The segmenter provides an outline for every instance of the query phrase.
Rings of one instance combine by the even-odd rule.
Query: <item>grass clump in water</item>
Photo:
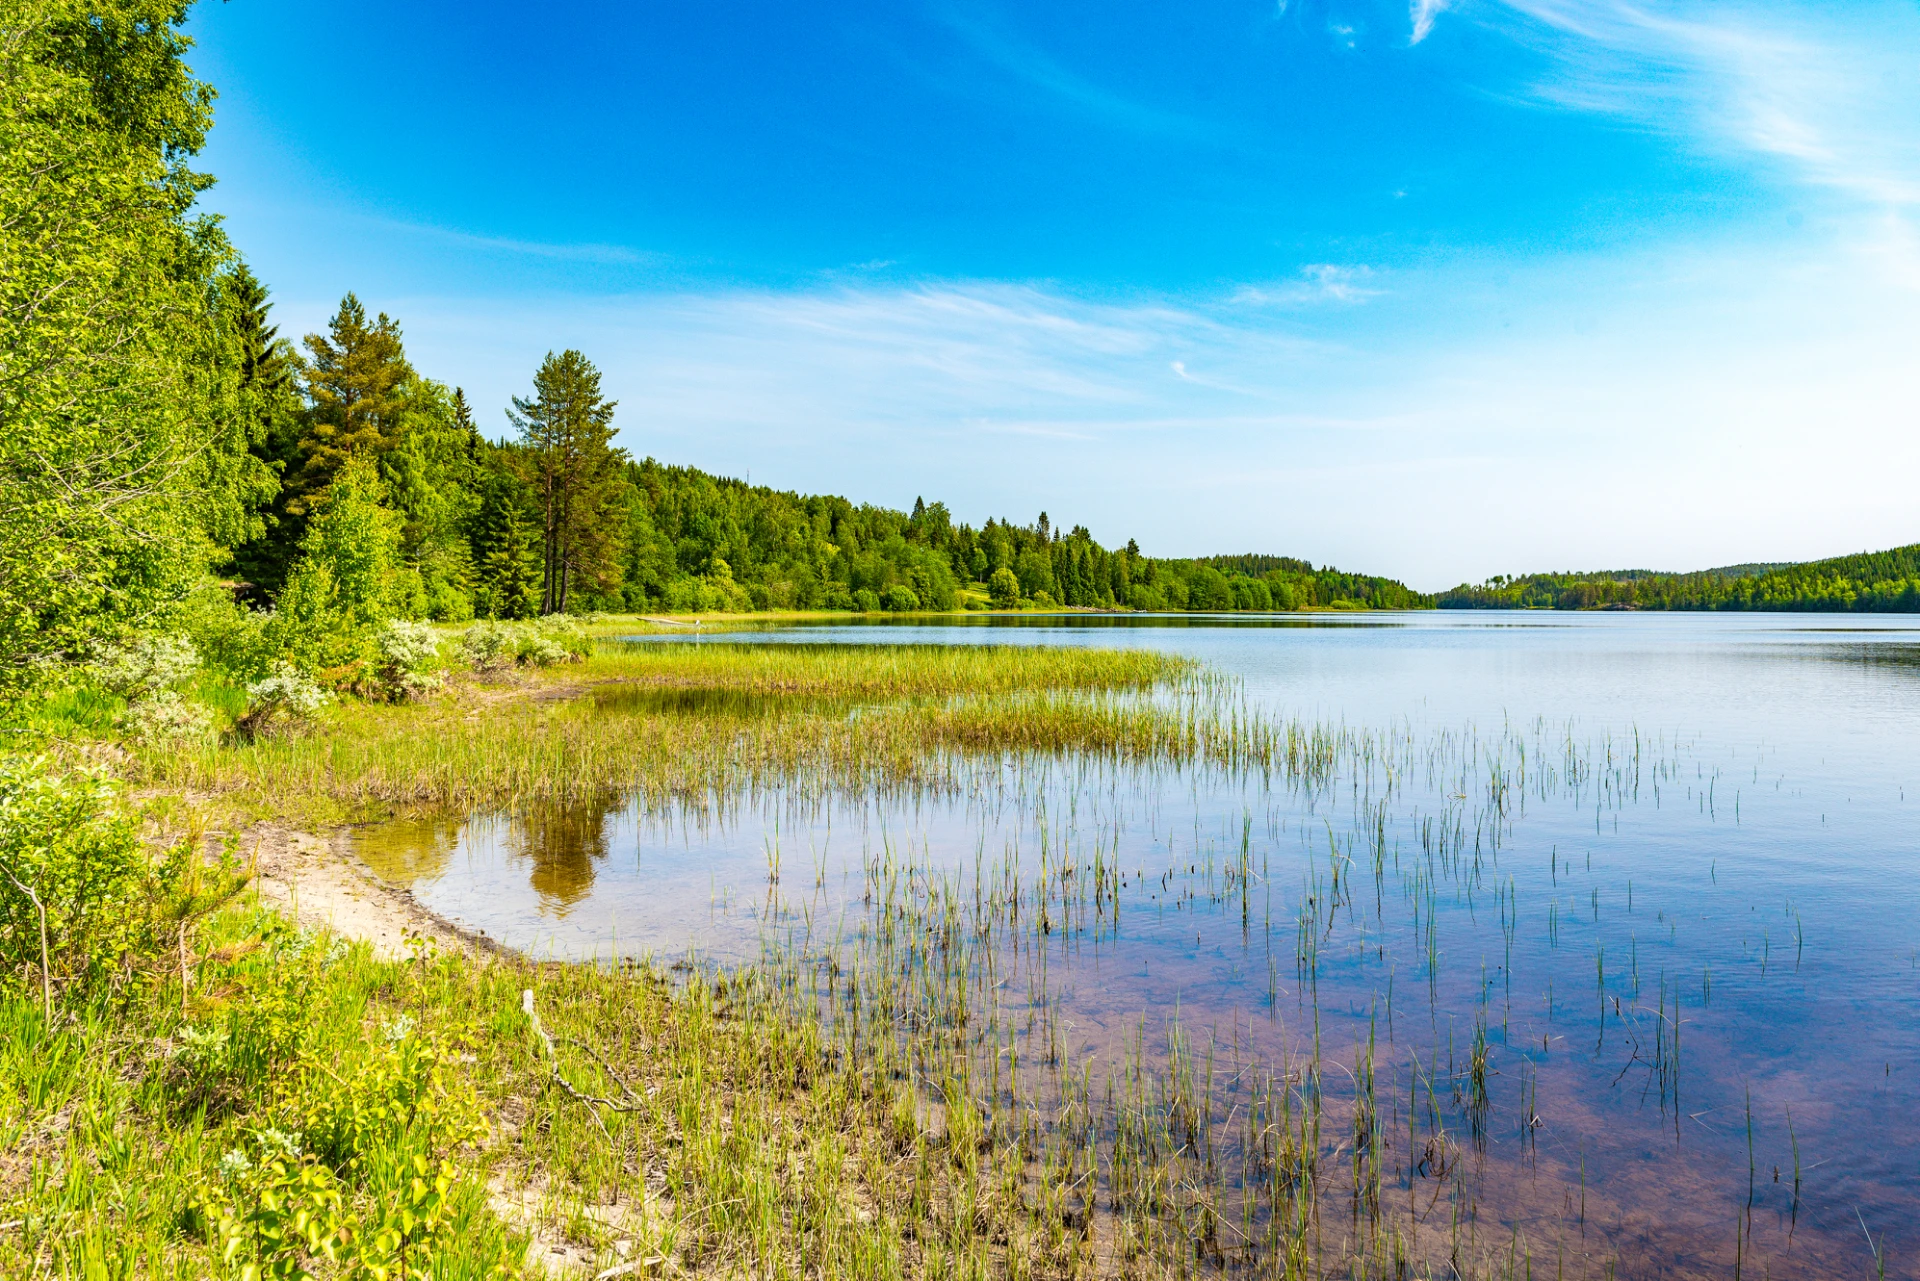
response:
[[[665,644],[604,647],[583,665],[506,684],[467,683],[437,698],[403,706],[348,702],[329,711],[317,731],[301,738],[223,740],[139,756],[138,775],[147,782],[222,795],[255,813],[324,821],[402,806],[501,806],[627,791],[652,801],[722,798],[778,788],[803,796],[834,790],[865,795],[896,788],[952,786],[953,752],[993,750],[1019,750],[1041,746],[1050,724],[1059,750],[1081,747],[1089,738],[1086,717],[1104,718],[1116,750],[1152,737],[1128,728],[1119,700],[1132,695],[1135,717],[1168,716],[1141,697],[1158,688],[1198,684],[1195,668],[1185,660],[1137,652],[1000,647],[856,646],[755,646]],[[665,695],[688,702],[678,714],[662,715]]]

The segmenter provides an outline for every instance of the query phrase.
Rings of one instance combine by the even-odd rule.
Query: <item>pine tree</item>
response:
[[[565,612],[575,589],[609,591],[618,585],[626,487],[622,474],[625,452],[612,446],[614,403],[601,396],[599,371],[577,350],[567,350],[556,357],[550,352],[535,375],[533,399],[514,398],[509,418],[521,432],[526,481],[533,490],[542,520],[541,613]]]
[[[302,463],[292,488],[289,509],[302,514],[348,459],[362,453],[376,457],[398,446],[405,432],[406,388],[415,375],[406,359],[397,322],[382,314],[369,325],[363,304],[349,292],[329,324],[329,335],[310,334],[303,340],[311,356],[304,385],[311,404],[299,450]]]

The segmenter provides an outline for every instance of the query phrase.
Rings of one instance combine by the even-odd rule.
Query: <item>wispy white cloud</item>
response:
[[[1411,31],[1410,44],[1419,45],[1432,31],[1435,20],[1440,13],[1450,7],[1451,0],[1412,0],[1410,11]]]
[[[1379,296],[1386,291],[1369,283],[1375,277],[1372,269],[1365,265],[1354,266],[1320,263],[1302,266],[1298,279],[1274,283],[1246,284],[1234,291],[1231,300],[1237,304],[1260,306],[1272,305],[1295,306],[1322,303],[1359,303]]]
[[[431,224],[369,216],[364,219],[368,224],[407,235],[430,239],[444,244],[476,251],[537,258],[551,261],[641,267],[665,265],[668,261],[665,255],[619,245],[585,242],[549,242],[487,235]]]
[[[1005,74],[1044,92],[1051,98],[1101,123],[1135,132],[1195,142],[1223,142],[1223,126],[1141,101],[1116,91],[1071,68],[994,20],[979,8],[954,5],[938,10],[941,20],[980,57]]]
[[[1884,0],[1860,0],[1841,18],[1775,3],[1633,2],[1629,0],[1504,0],[1508,32],[1548,57],[1552,72],[1534,82],[1530,93],[1540,101],[1605,114],[1720,151],[1775,161],[1798,180],[1876,204],[1904,208],[1920,207],[1920,99],[1920,8]]]

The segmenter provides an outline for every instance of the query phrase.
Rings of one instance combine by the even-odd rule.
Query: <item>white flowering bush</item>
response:
[[[566,616],[554,615],[542,619],[531,626],[529,639],[523,643],[521,653],[522,661],[541,666],[561,662],[583,660],[592,652],[592,641],[578,622]]]
[[[278,733],[293,733],[308,726],[314,717],[330,700],[330,694],[286,663],[279,663],[269,676],[248,686],[248,710],[236,724],[236,729],[250,737],[263,737]]]
[[[516,661],[520,630],[513,624],[493,621],[481,621],[473,624],[461,635],[461,649],[464,657],[474,671],[486,673],[510,666]]]
[[[143,637],[104,649],[93,665],[94,674],[106,688],[132,701],[174,688],[191,678],[199,670],[200,658],[192,642],[180,634]]]
[[[545,667],[568,661],[572,658],[571,652],[554,638],[535,633],[524,638],[519,647],[519,660],[528,666]]]
[[[163,688],[131,703],[121,718],[121,726],[133,740],[147,746],[174,745],[203,740],[211,736],[213,727],[211,712],[203,705],[186,700],[175,690]]]
[[[378,656],[377,673],[382,687],[389,698],[400,701],[419,696],[441,684],[441,675],[430,668],[438,660],[438,638],[433,628],[426,623],[397,619],[386,623],[375,638]]]
[[[591,641],[577,623],[565,617],[553,617],[534,623],[486,621],[476,623],[461,636],[462,653],[476,672],[497,671],[516,664],[533,667],[546,667],[583,658],[591,651]]]

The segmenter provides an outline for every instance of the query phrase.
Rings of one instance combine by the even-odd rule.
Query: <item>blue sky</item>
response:
[[[284,330],[318,329],[346,289],[399,320],[421,371],[467,389],[489,431],[547,350],[577,345],[604,369],[628,449],[774,485],[899,506],[942,497],[961,519],[1051,517],[1162,554],[1263,550],[1440,585],[1532,568],[1665,567],[1804,558],[1920,539],[1920,5],[1584,0],[1191,0],[1187,3],[549,4],[285,5],[236,0],[195,10],[196,68],[220,89],[209,201],[276,296]]]

